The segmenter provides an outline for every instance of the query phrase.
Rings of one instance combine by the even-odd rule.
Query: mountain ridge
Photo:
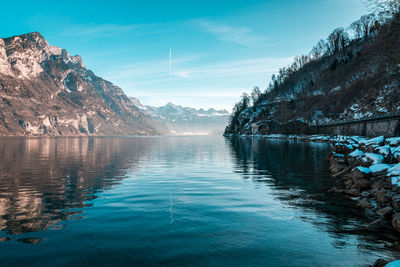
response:
[[[51,46],[39,32],[34,32],[0,39],[0,135],[45,135],[49,136],[102,135],[150,135],[159,134],[151,119],[144,115],[130,100],[125,94],[122,89],[112,83],[97,76],[90,70],[86,69],[80,56],[70,56],[67,50],[55,46]]]
[[[273,75],[270,85],[263,94],[257,87],[253,90],[251,99],[247,94],[243,94],[241,101],[235,105],[230,121],[225,131],[225,135],[238,134],[317,134],[318,126],[332,124],[349,120],[368,118],[390,113],[398,113],[400,109],[400,55],[395,44],[400,43],[400,15],[397,11],[392,17],[384,17],[374,14],[367,14],[351,25],[366,24],[368,29],[362,35],[355,32],[354,40],[350,38],[348,33],[342,28],[335,29],[325,41],[321,40],[308,55],[296,57],[291,66],[281,68],[278,75]]]
[[[222,133],[225,126],[228,120],[229,112],[223,109],[218,110],[213,108],[210,108],[206,110],[202,108],[198,109],[191,107],[186,107],[169,102],[163,106],[157,107],[142,104],[138,99],[131,97],[131,101],[146,115],[150,117],[154,120],[165,126],[164,131],[168,134],[207,134]]]

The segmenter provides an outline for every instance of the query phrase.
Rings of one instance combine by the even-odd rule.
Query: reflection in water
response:
[[[131,138],[0,138],[0,266],[55,266],[105,265],[234,266],[357,266],[371,263],[378,257],[392,258],[397,255],[395,251],[384,249],[384,238],[378,235],[356,231],[365,220],[350,200],[344,201],[327,192],[336,182],[329,173],[326,160],[327,145],[252,139],[227,139],[212,137],[135,137]]]
[[[147,139],[140,139],[144,142],[131,142],[127,139],[121,138],[1,138],[0,143],[0,202],[0,230],[6,233],[14,234],[34,232],[46,229],[58,229],[63,227],[63,222],[69,219],[74,215],[81,214],[86,201],[95,199],[97,191],[109,188],[125,177],[127,169],[133,170],[138,168],[141,157],[145,156],[144,147],[148,150],[150,144]],[[21,239],[22,242],[38,243],[29,239]]]
[[[290,140],[268,140],[256,138],[240,138],[238,139],[229,139],[228,142],[231,154],[235,161],[235,171],[242,173],[246,179],[251,179],[256,182],[264,183],[273,190],[274,196],[284,203],[301,211],[301,219],[309,222],[330,233],[337,246],[345,246],[347,242],[352,242],[346,236],[354,234],[358,238],[365,239],[359,245],[369,249],[372,244],[380,243],[382,247],[388,244],[385,239],[392,236],[388,233],[371,233],[364,230],[364,226],[367,221],[362,210],[357,207],[355,202],[327,191],[340,182],[331,176],[326,158],[329,150],[329,145],[325,143],[314,143],[298,142]]]

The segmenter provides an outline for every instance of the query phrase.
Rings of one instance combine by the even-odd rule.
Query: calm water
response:
[[[0,245],[0,266],[60,266],[105,265],[237,266],[358,266],[373,263],[376,258],[399,256],[394,252],[383,248],[384,242],[381,237],[357,231],[366,219],[348,202],[325,192],[336,183],[330,176],[325,158],[329,149],[327,145],[251,139],[228,140],[221,137],[152,137],[146,138],[0,138]]]

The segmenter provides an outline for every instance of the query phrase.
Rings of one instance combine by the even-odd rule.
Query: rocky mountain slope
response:
[[[152,120],[158,122],[157,127],[167,134],[207,134],[222,133],[225,126],[228,120],[229,114],[227,110],[218,110],[211,108],[207,110],[188,107],[184,107],[170,103],[160,107],[146,106],[141,103],[135,98],[131,98],[132,103],[136,106],[146,115],[152,118]]]
[[[336,28],[326,40],[321,40],[308,55],[297,57],[292,65],[280,69],[278,74],[273,76],[271,83],[264,93],[254,90],[252,96],[252,100],[245,94],[237,105],[224,134],[267,134],[286,133],[297,134],[312,133],[310,129],[316,126],[356,119],[367,118],[400,112],[400,54],[397,45],[400,41],[400,16],[398,13],[389,18],[383,18],[376,14],[365,15],[360,20],[353,23],[352,31],[347,32],[342,28]],[[357,25],[364,25],[365,30],[361,31]]]
[[[80,56],[70,56],[66,50],[51,45],[37,32],[6,38],[0,38],[0,135],[46,135],[51,136],[68,135],[152,135],[160,133],[152,123],[151,119],[142,113],[131,101],[120,88],[97,76],[85,67]]]

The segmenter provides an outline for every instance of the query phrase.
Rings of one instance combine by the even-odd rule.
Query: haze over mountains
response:
[[[219,119],[223,118],[227,119],[227,112],[212,111],[199,111],[197,118],[193,109],[184,108],[181,113],[175,113],[174,109],[156,108],[150,107],[146,110],[128,97],[118,86],[97,76],[91,71],[86,68],[80,56],[70,56],[67,50],[54,46],[50,46],[40,33],[35,32],[7,38],[0,38],[0,135],[46,135],[50,136],[101,135],[151,135],[181,133],[181,129],[173,129],[180,125],[169,122],[168,117],[182,115],[183,122],[200,123],[205,123],[207,128],[214,123],[212,118],[216,117],[215,126],[223,129],[224,121]],[[195,133],[199,128],[186,126],[181,128]],[[211,121],[198,119],[201,114],[208,114]]]
[[[196,134],[222,134],[227,122],[229,118],[229,112],[223,109],[222,110],[218,110],[211,108],[207,110],[188,107],[184,107],[170,103],[160,107],[156,107],[143,105],[140,101],[135,98],[131,97],[131,100],[144,114],[149,116],[158,123],[158,127],[164,130],[167,134],[181,134],[185,135]]]

